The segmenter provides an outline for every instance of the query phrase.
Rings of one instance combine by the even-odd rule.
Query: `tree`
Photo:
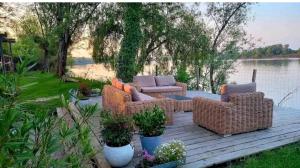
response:
[[[36,13],[40,19],[43,26],[47,26],[51,25],[51,29],[56,33],[58,40],[57,63],[57,73],[60,77],[64,75],[66,71],[65,70],[66,67],[68,50],[74,41],[79,38],[83,31],[83,30],[99,4],[97,3],[37,3],[36,9]]]
[[[243,24],[246,24],[247,19],[247,15],[249,8],[250,3],[241,3],[208,3],[207,15],[210,20],[214,23],[214,27],[212,29],[211,37],[212,41],[209,62],[209,76],[211,92],[215,94],[219,83],[220,84],[225,81],[217,81],[221,79],[227,79],[224,77],[219,77],[226,75],[228,69],[232,68],[232,61],[227,62],[228,57],[224,57],[224,53],[231,53],[233,57],[229,58],[230,59],[234,58],[238,55],[231,52],[228,52],[228,50],[237,51],[238,43],[243,41],[245,33],[242,27]]]
[[[202,49],[207,48],[207,36],[205,35],[204,26],[201,22],[193,18],[195,14],[191,11],[185,8],[183,4],[179,3],[153,3],[151,4],[140,4],[139,17],[139,27],[141,32],[138,33],[139,39],[139,44],[133,65],[135,66],[134,71],[127,78],[131,80],[133,75],[143,71],[144,66],[154,62],[168,73],[168,64],[172,61],[176,64],[183,61],[179,61],[182,59],[190,61],[187,56],[195,58],[198,56],[203,56]],[[95,19],[91,27],[93,37],[93,56],[94,60],[103,63],[113,68],[118,68],[114,60],[118,60],[119,66],[121,60],[126,61],[123,59],[119,59],[120,53],[122,50],[125,39],[126,35],[126,26],[125,15],[120,16],[120,13],[126,13],[125,8],[118,4],[110,4],[101,6],[105,14]],[[119,44],[123,36],[122,44]],[[122,64],[128,65],[128,61]],[[122,72],[124,74],[124,68]]]
[[[127,3],[123,5],[125,9],[124,14],[124,35],[123,39],[121,43],[121,47],[118,58],[117,63],[117,77],[122,79],[125,83],[131,81],[133,76],[137,73],[135,60],[137,55],[140,44],[141,39],[140,18],[141,8],[141,4],[139,3]]]

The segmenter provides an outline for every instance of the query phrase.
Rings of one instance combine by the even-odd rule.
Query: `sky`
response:
[[[250,14],[252,17],[249,21],[245,29],[250,34],[256,39],[262,40],[257,42],[256,47],[275,44],[289,44],[292,49],[300,49],[300,3],[258,3],[253,6]]]

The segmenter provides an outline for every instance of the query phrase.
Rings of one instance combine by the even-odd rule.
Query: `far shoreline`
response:
[[[237,60],[248,61],[263,60],[300,60],[300,57],[272,57],[270,58],[240,58]]]

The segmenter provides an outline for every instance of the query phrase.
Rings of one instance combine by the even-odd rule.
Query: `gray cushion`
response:
[[[136,88],[128,84],[125,84],[124,87],[124,91],[130,94],[131,94],[132,98],[132,101],[140,101],[149,100],[153,100],[156,99],[152,97],[141,93],[136,90]]]
[[[167,92],[178,91],[182,91],[182,87],[176,86],[159,86],[155,87],[141,87],[142,92],[146,93],[157,92]]]
[[[134,101],[139,99],[139,94],[138,96],[139,93],[136,89],[136,88],[128,84],[125,84],[124,87],[124,91],[130,94],[131,94],[132,100]]]
[[[156,82],[155,81],[154,76],[148,75],[150,76],[134,76],[133,78],[133,82],[141,86],[142,87],[151,87],[156,86]]]
[[[138,99],[132,101],[142,101],[149,100],[153,100],[156,99],[148,95],[142,93],[138,93]]]
[[[170,76],[155,76],[156,85],[159,86],[173,86],[177,83],[176,82],[174,77],[169,75]]]
[[[241,93],[256,92],[256,84],[254,81],[253,83],[245,84],[238,84],[240,85],[234,84],[227,84],[222,86],[221,89],[221,101],[228,102],[229,100],[229,96],[233,94]]]

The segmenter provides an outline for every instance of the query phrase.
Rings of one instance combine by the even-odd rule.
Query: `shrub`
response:
[[[171,142],[160,145],[155,151],[155,156],[156,162],[161,163],[165,163],[175,161],[184,162],[186,156],[186,152],[184,143],[182,141],[176,140],[171,141]]]
[[[189,84],[189,83],[191,79],[191,77],[186,70],[186,67],[185,66],[181,66],[177,69],[176,76],[175,74],[176,81],[184,83]]]
[[[164,112],[165,111],[160,108],[156,106],[152,109],[147,109],[144,111],[140,113],[136,113],[133,117],[134,121],[136,126],[139,127],[140,133],[142,135],[147,137],[158,136],[162,134],[163,134],[165,127],[166,117]]]
[[[102,128],[101,133],[103,140],[108,146],[115,147],[120,147],[126,145],[127,145],[131,142],[133,134],[133,127],[131,118],[119,115],[113,115],[109,112],[101,112],[101,122]]]

